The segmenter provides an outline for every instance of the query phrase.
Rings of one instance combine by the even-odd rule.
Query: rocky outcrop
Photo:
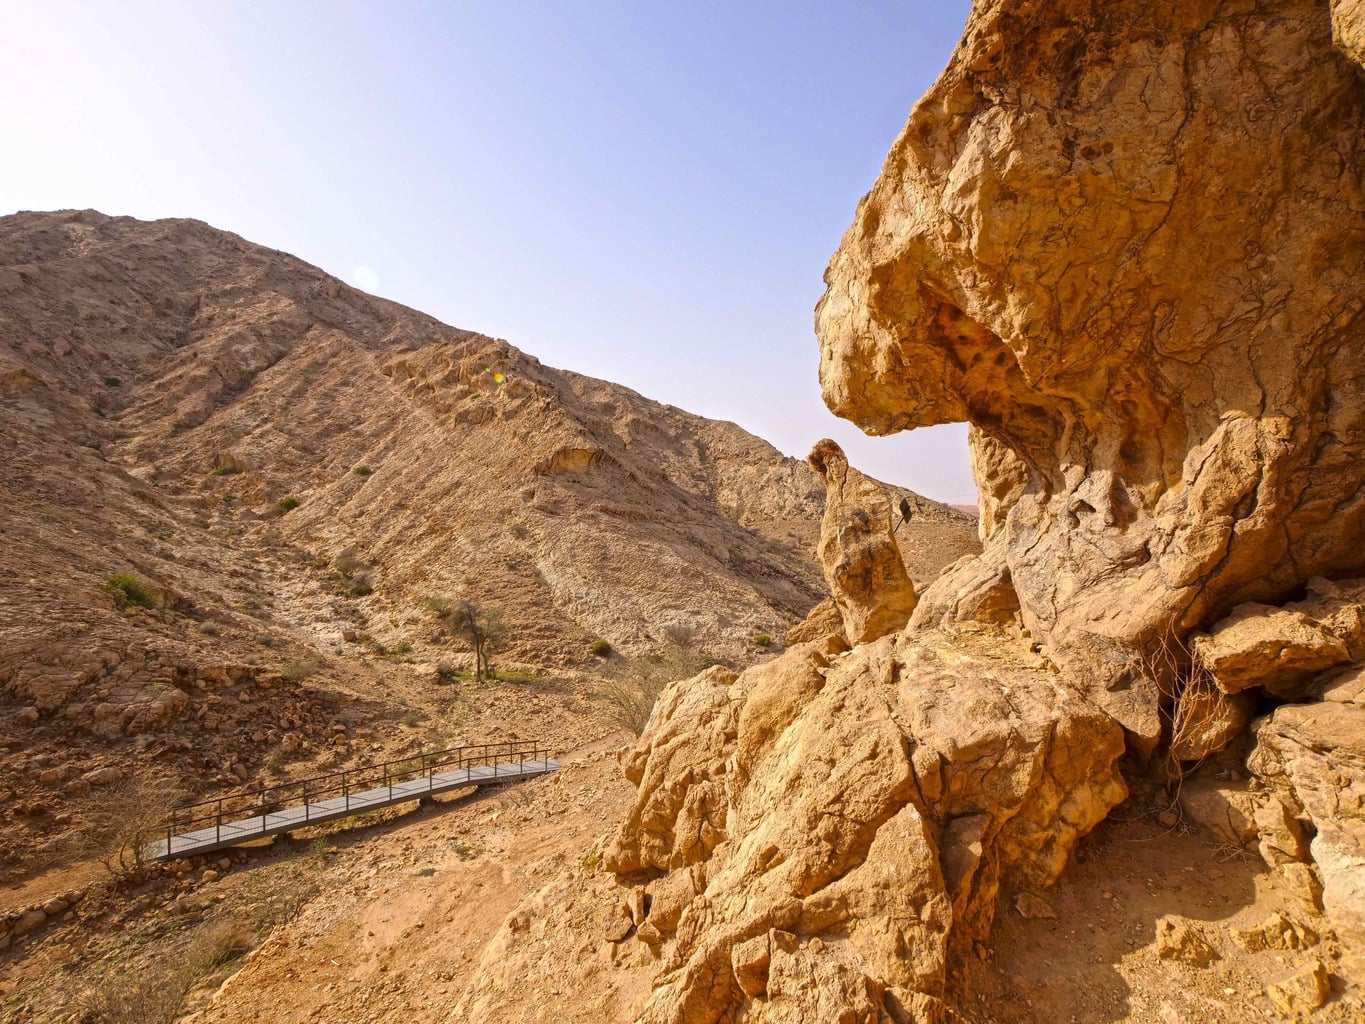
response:
[[[916,607],[916,593],[896,542],[895,530],[902,517],[894,507],[888,490],[850,466],[840,446],[826,438],[815,445],[807,460],[826,485],[826,498],[818,551],[821,564],[844,626],[844,635],[851,643],[863,643],[904,627]]]
[[[1257,6],[986,2],[977,3],[953,63],[917,107],[830,266],[817,316],[826,403],[873,434],[966,419],[981,491],[983,554],[961,561],[926,589],[906,631],[868,642],[905,619],[870,624],[892,585],[876,576],[893,541],[883,497],[861,494],[859,530],[839,521],[832,484],[821,554],[852,650],[806,645],[729,683],[669,696],[629,761],[638,803],[610,848],[606,864],[653,897],[637,938],[658,948],[662,972],[638,1019],[656,1023],[885,1017],[929,1020],[990,929],[999,890],[1049,885],[1074,844],[1125,792],[1114,767],[1125,743],[1146,755],[1161,739],[1164,710],[1183,686],[1175,759],[1214,754],[1248,725],[1260,694],[1296,695],[1324,669],[1351,658],[1348,641],[1319,615],[1280,607],[1316,576],[1365,568],[1365,342],[1359,170],[1365,150],[1365,77],[1334,44],[1327,10],[1304,0]],[[1302,867],[1305,816],[1348,823],[1316,833],[1330,905],[1353,899],[1350,781],[1339,772],[1357,758],[1345,713],[1317,733],[1321,709],[1283,707],[1258,728],[1260,772],[1278,788],[1208,796],[1211,819],[1224,807],[1233,844],[1258,848],[1269,863]],[[1266,657],[1285,615],[1318,639]],[[1188,635],[1242,606],[1251,639],[1223,623],[1188,654]],[[847,479],[838,452],[817,447],[811,462],[829,482]],[[1019,624],[1047,657],[1003,639]]]
[[[1312,681],[1326,670],[1365,657],[1365,583],[1358,580],[1334,582],[1319,578],[1309,581],[1307,599],[1278,608],[1251,602],[1237,607],[1231,614],[1213,625],[1207,634],[1196,634],[1191,641],[1193,660],[1225,694],[1236,694],[1256,686],[1274,696],[1286,699],[1304,699]]]
[[[1262,696],[1314,695],[1343,706],[1350,687],[1320,685],[1320,672],[1352,657],[1349,600],[1326,612],[1283,607],[1315,576],[1365,568],[1365,391],[1359,166],[1365,149],[1365,77],[1333,43],[1332,22],[1322,4],[1038,4],[978,2],[949,69],[917,107],[830,266],[817,316],[826,403],[873,434],[966,419],[981,493],[983,554],[959,561],[913,602],[883,614],[901,590],[891,571],[895,520],[884,494],[847,494],[850,472],[837,449],[820,444],[810,459],[830,487],[821,554],[845,629],[732,679],[711,674],[670,690],[627,764],[638,798],[604,858],[648,910],[631,940],[657,951],[661,973],[636,1019],[661,1024],[827,1019],[934,1020],[989,935],[999,893],[1035,892],[1055,880],[1075,842],[1125,795],[1115,766],[1125,747],[1149,754],[1177,693],[1174,760],[1212,755],[1246,728]],[[1269,864],[1308,873],[1305,822],[1327,821],[1311,839],[1330,905],[1356,900],[1352,715],[1313,704],[1282,707],[1257,727],[1256,786],[1190,785],[1186,805],[1232,846],[1257,849]],[[1172,956],[1207,962],[1169,926]],[[1316,638],[1272,646],[1287,622]],[[1232,613],[1193,646],[1188,635]]]
[[[962,42],[942,77],[916,107],[826,273],[827,291],[817,311],[822,386],[828,406],[876,435],[939,422],[968,421],[982,499],[985,552],[920,595],[923,605],[971,617],[974,606],[956,608],[965,584],[1012,588],[1025,627],[1093,698],[1124,724],[1138,747],[1151,747],[1160,731],[1160,686],[1144,669],[1144,652],[1169,630],[1181,635],[1251,600],[1279,604],[1315,574],[1340,575],[1365,567],[1365,310],[1360,168],[1365,165],[1365,78],[1360,71],[1360,4],[1282,0],[1249,8],[1231,3],[1113,4],[986,2],[976,3]]]
[[[847,642],[843,635],[844,625],[839,609],[832,598],[826,598],[811,609],[806,618],[787,632],[785,638],[788,644],[803,643],[818,640],[827,635],[835,635]]]
[[[1358,63],[1365,64],[1365,3],[1360,0],[1332,0],[1331,5],[1333,40],[1337,47]]]
[[[631,1016],[649,1024],[823,1020],[937,1021],[984,956],[998,898],[1008,892],[1022,916],[1046,914],[1036,894],[1056,879],[1076,841],[1126,795],[1116,765],[1126,749],[1144,758],[1169,739],[1173,774],[1215,753],[1228,769],[1183,780],[1185,820],[1235,852],[1256,850],[1313,916],[1325,905],[1355,935],[1362,895],[1360,685],[1362,603],[1352,577],[1365,563],[1365,248],[1362,239],[1365,96],[1358,3],[1281,0],[1255,4],[978,0],[948,70],[916,107],[830,265],[816,319],[826,404],[873,434],[967,420],[985,547],[922,589],[908,625],[866,626],[885,586],[872,567],[887,565],[884,497],[859,497],[870,509],[845,550],[833,514],[821,536],[825,566],[859,565],[852,587],[829,573],[845,635],[826,632],[735,678],[716,672],[673,686],[625,764],[638,794],[603,859],[643,913],[611,955],[658,972]],[[1212,962],[1213,937],[1174,915],[1161,920],[1156,952],[1189,965]],[[1329,971],[1319,962],[1269,993],[1275,1007],[1308,1013],[1329,995]],[[1228,745],[1251,728],[1256,746],[1246,766]],[[1309,944],[1306,926],[1273,940]],[[1336,963],[1346,977],[1355,941]]]
[[[1365,960],[1365,668],[1355,668],[1326,686],[1319,702],[1281,706],[1256,728],[1257,745],[1247,763],[1288,806],[1311,823],[1313,835],[1310,844],[1312,858],[1323,879],[1323,904],[1339,928],[1356,942],[1361,960]]]
[[[1350,656],[1344,643],[1321,624],[1301,613],[1288,608],[1274,608],[1252,603],[1240,606],[1233,614],[1216,624],[1210,634],[1194,637],[1193,651],[1196,664],[1206,671],[1222,692],[1234,695],[1257,685],[1281,697],[1301,696],[1300,686],[1325,670],[1349,661]]]
[[[566,446],[556,450],[536,464],[534,471],[538,474],[545,475],[586,472],[600,463],[603,455],[603,449],[596,447],[576,447]]]
[[[719,1021],[740,1010],[751,1021],[863,1019],[933,1020],[953,972],[963,971],[976,944],[988,936],[1000,890],[1036,890],[1056,880],[1074,844],[1126,794],[1115,765],[1123,750],[1122,731],[1099,709],[1065,689],[1028,650],[979,637],[887,637],[849,652],[837,638],[794,647],[779,658],[735,677],[717,669],[668,688],[648,729],[626,761],[626,776],[639,787],[635,804],[607,851],[603,863],[629,884],[645,886],[647,910],[634,939],[657,949],[662,969],[639,1020],[675,1024]]]

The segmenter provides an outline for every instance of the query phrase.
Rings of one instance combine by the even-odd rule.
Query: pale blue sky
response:
[[[812,317],[824,267],[912,106],[945,64],[968,14],[968,0],[789,3],[466,2],[420,3],[1,0],[0,210],[84,208],[140,217],[191,216],[302,257],[349,281],[463,327],[504,338],[547,363],[620,382],[662,402],[736,422],[798,457],[823,435],[843,443],[856,466],[944,501],[974,502],[962,426],[871,440],[828,413],[819,399]]]

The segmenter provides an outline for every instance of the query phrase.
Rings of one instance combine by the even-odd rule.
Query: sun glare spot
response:
[[[376,292],[380,285],[380,278],[376,271],[368,265],[359,265],[352,270],[351,278],[354,285],[368,292]]]

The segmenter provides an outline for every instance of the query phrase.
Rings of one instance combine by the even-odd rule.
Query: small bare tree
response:
[[[139,770],[89,796],[82,806],[82,853],[98,857],[112,874],[128,880],[140,880],[145,872],[147,846],[163,833],[170,815],[184,800],[187,792],[178,780],[168,774]]]
[[[476,603],[465,600],[454,601],[441,597],[432,597],[426,601],[427,609],[436,615],[443,628],[448,634],[469,644],[475,656],[475,679],[492,678],[491,656],[506,642],[507,630],[500,614],[495,610],[487,610]]]

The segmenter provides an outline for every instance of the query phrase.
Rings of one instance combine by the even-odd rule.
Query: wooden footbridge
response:
[[[269,787],[261,787],[183,806],[171,814],[164,825],[164,837],[143,846],[143,857],[150,861],[194,856],[364,812],[464,788],[503,783],[545,775],[560,769],[560,763],[549,758],[550,750],[533,741],[508,742],[457,747]]]

